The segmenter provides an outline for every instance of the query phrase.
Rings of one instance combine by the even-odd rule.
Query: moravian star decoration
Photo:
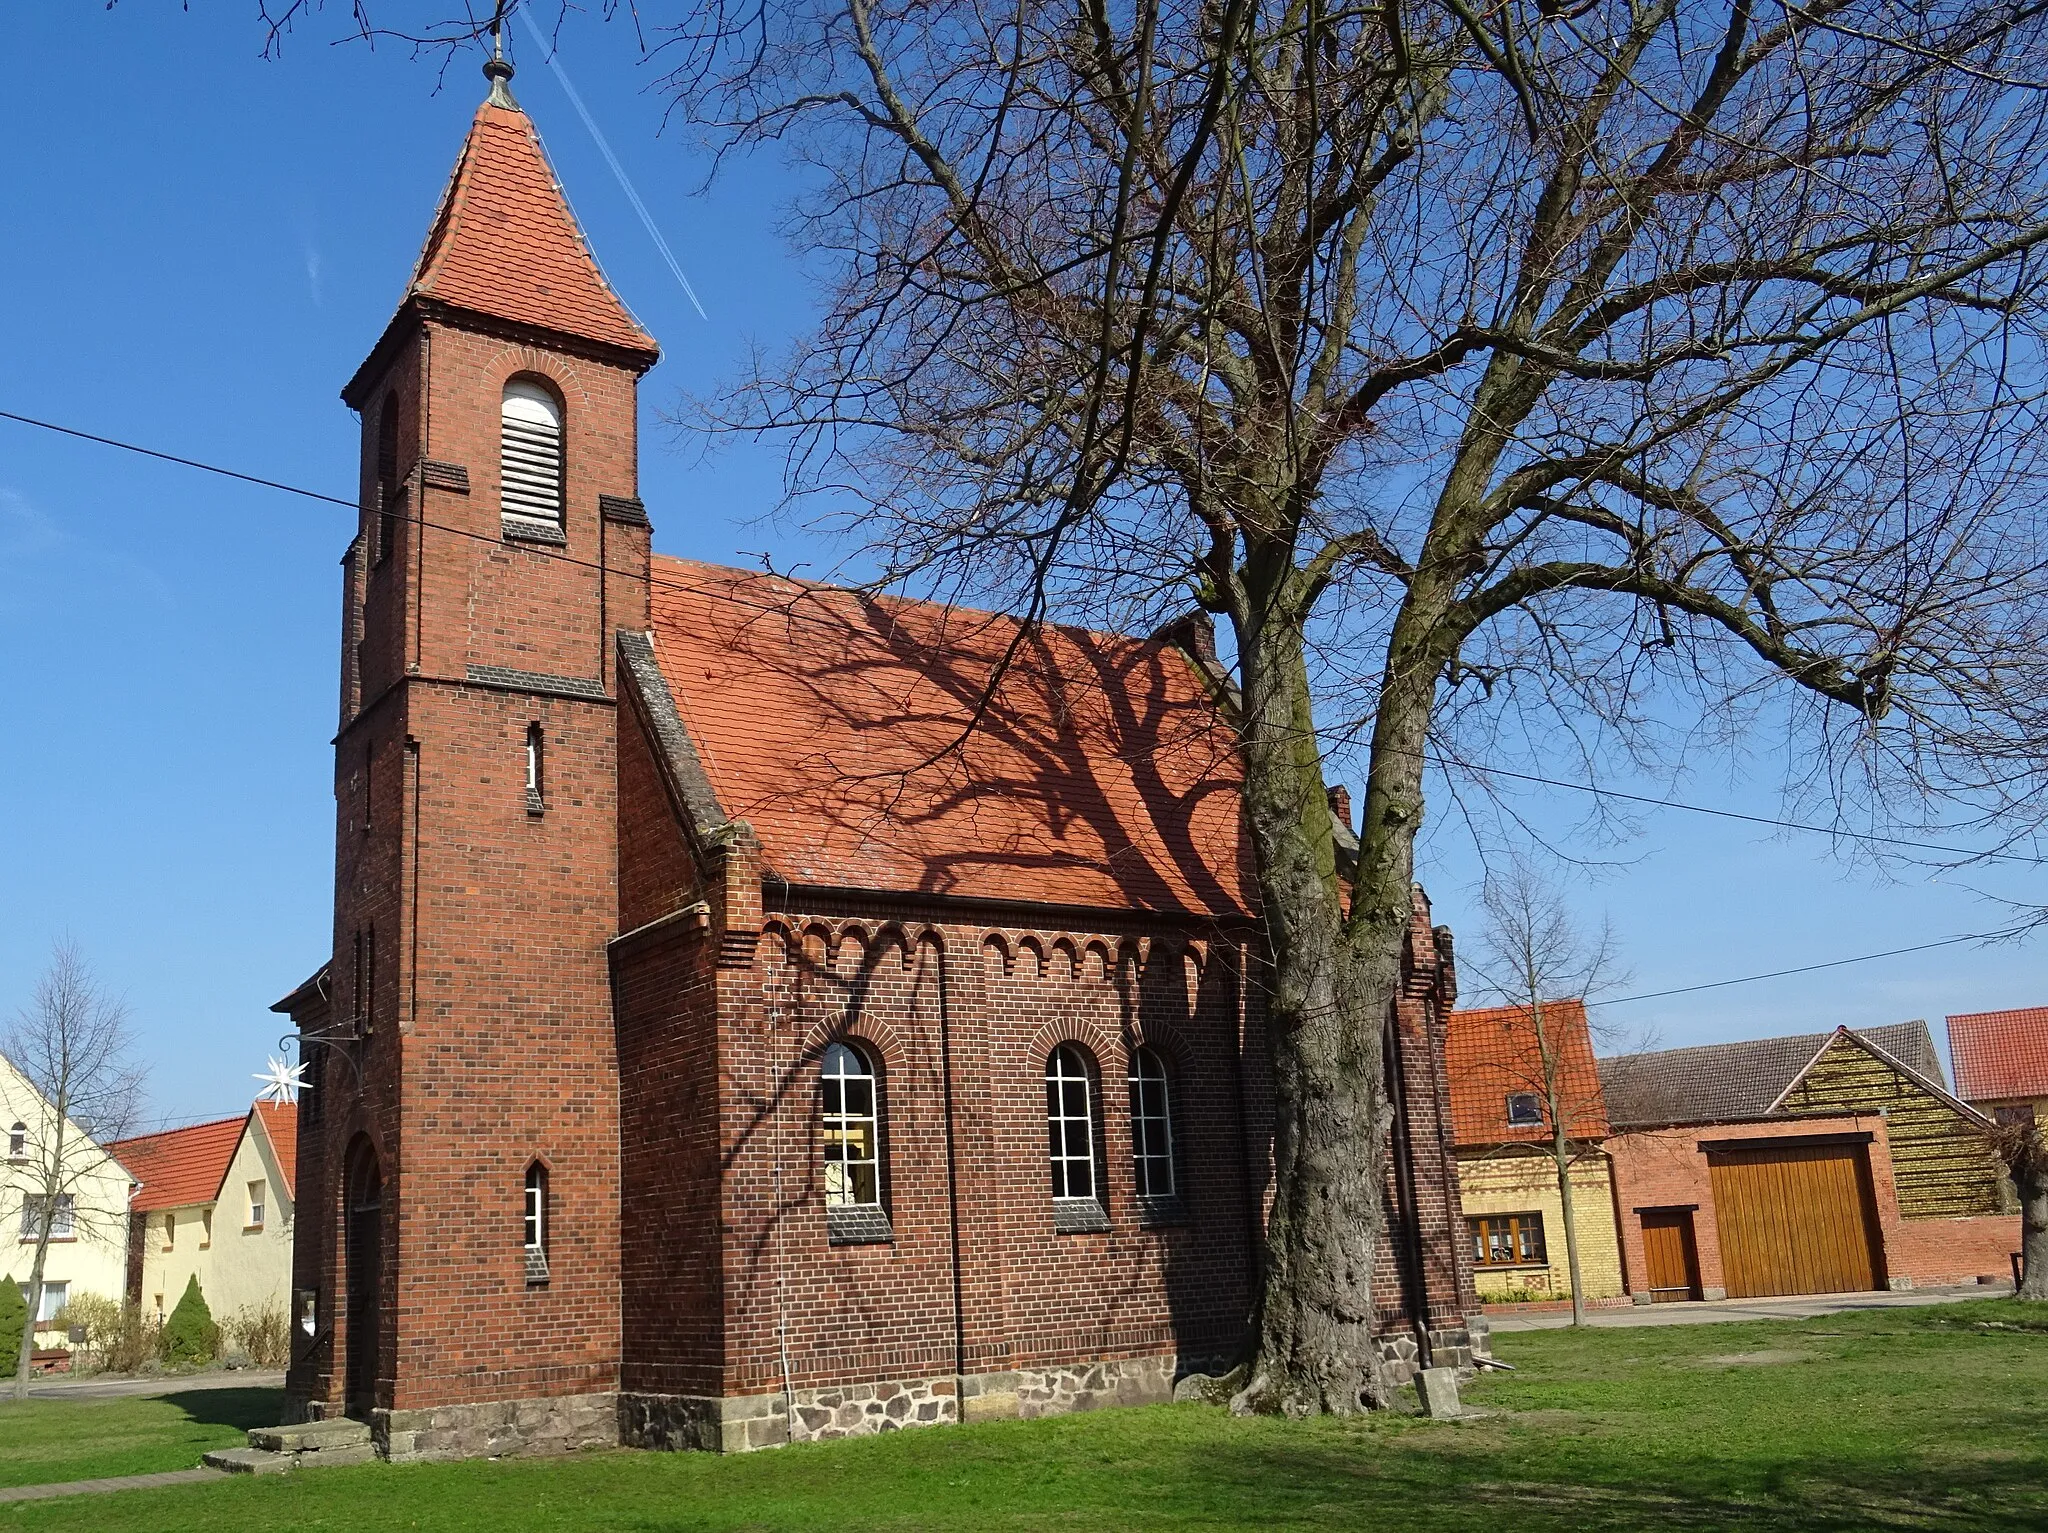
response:
[[[253,1078],[264,1084],[258,1095],[258,1100],[268,1100],[280,1106],[292,1105],[296,1092],[307,1088],[303,1064],[289,1064],[275,1056],[268,1058],[266,1071],[253,1073]]]

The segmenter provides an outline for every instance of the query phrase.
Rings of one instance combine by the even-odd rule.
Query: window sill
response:
[[[48,1244],[56,1245],[76,1243],[78,1237],[71,1235],[58,1236],[54,1235],[49,1238]],[[19,1244],[26,1246],[34,1246],[37,1242],[37,1237],[32,1235],[25,1235],[20,1237]]]
[[[263,1231],[265,1227],[263,1224],[258,1223],[256,1224],[248,1224],[243,1227],[243,1233],[259,1233]]]
[[[886,1211],[878,1206],[858,1205],[827,1206],[828,1243],[835,1246],[848,1245],[893,1243],[895,1237],[892,1223]]]
[[[1509,1263],[1475,1264],[1473,1269],[1475,1276],[1487,1273],[1500,1272],[1546,1272],[1550,1270],[1550,1264],[1546,1261],[1532,1261],[1519,1263]]]
[[[1106,1233],[1112,1228],[1103,1205],[1095,1198],[1057,1198],[1053,1200],[1055,1234]]]
[[[547,1287],[551,1275],[545,1249],[529,1246],[524,1249],[524,1275],[528,1290]]]
[[[1179,1226],[1191,1223],[1192,1218],[1184,1202],[1177,1193],[1163,1196],[1138,1196],[1137,1201],[1140,1226],[1151,1228]]]
[[[568,543],[567,534],[556,524],[501,514],[501,535],[504,540],[564,546]]]
[[[538,818],[544,816],[546,812],[546,805],[544,800],[538,792],[530,788],[526,792],[526,811],[530,817]]]

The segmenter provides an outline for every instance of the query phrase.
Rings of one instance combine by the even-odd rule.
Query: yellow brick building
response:
[[[1474,1281],[1482,1298],[1529,1294],[1561,1299],[1570,1297],[1568,1257],[1563,1212],[1554,1159],[1547,1153],[1524,1144],[1489,1149],[1462,1149],[1457,1152],[1463,1208],[1474,1243]],[[1611,1172],[1605,1155],[1596,1149],[1583,1153],[1572,1168],[1571,1183],[1586,1299],[1618,1298],[1624,1291],[1621,1256],[1615,1222]]]

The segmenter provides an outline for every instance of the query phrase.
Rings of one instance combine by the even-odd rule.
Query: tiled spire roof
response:
[[[495,78],[492,95],[478,108],[409,286],[407,300],[420,299],[647,354],[651,362],[659,347],[624,306],[603,275],[549,163],[533,124]]]

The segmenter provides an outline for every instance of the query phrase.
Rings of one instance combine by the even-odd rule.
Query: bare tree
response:
[[[126,1006],[100,984],[76,943],[60,940],[28,1006],[20,1011],[0,1051],[41,1099],[32,1109],[18,1181],[23,1184],[22,1235],[34,1241],[28,1285],[29,1322],[24,1329],[13,1388],[17,1400],[26,1396],[49,1245],[53,1238],[117,1238],[125,1250],[128,1222],[126,1179],[106,1176],[113,1164],[101,1145],[125,1134],[141,1105],[142,1077],[129,1060],[130,1038]]]
[[[2014,1297],[2027,1300],[2048,1301],[2048,1137],[2031,1117],[1997,1121],[1985,1131],[1986,1142],[2011,1176],[2018,1196],[2022,1223],[2022,1269]]]
[[[1400,973],[1427,763],[1474,774],[1560,755],[1582,770],[1756,736],[1796,740],[1791,760],[1842,815],[1901,824],[1954,815],[2012,835],[2048,795],[2048,659],[2040,414],[2048,19],[2027,0],[1377,0],[1137,0],[1129,7],[970,0],[704,0],[656,34],[672,98],[725,158],[779,144],[812,178],[788,225],[824,280],[816,331],[700,408],[711,429],[787,433],[793,505],[812,495],[885,584],[1138,627],[1196,603],[1227,620],[1250,841],[1267,935],[1275,1174],[1252,1370],[1235,1408],[1301,1414],[1383,1403],[1372,1298],[1389,1122],[1379,1043]],[[1355,874],[1338,873],[1322,770],[1329,751],[1363,754],[1364,820]]]
[[[1485,918],[1478,944],[1484,965],[1467,960],[1467,966],[1514,1011],[1493,1055],[1541,1101],[1563,1217],[1574,1327],[1585,1323],[1581,1246],[1575,1210],[1574,1169],[1589,1155],[1599,1154],[1598,1139],[1579,1132],[1588,1117],[1601,1118],[1601,1093],[1593,1065],[1590,1031],[1580,1052],[1573,1035],[1588,999],[1622,981],[1611,928],[1604,922],[1595,934],[1579,929],[1561,895],[1523,858],[1512,858],[1488,876],[1481,892]]]

